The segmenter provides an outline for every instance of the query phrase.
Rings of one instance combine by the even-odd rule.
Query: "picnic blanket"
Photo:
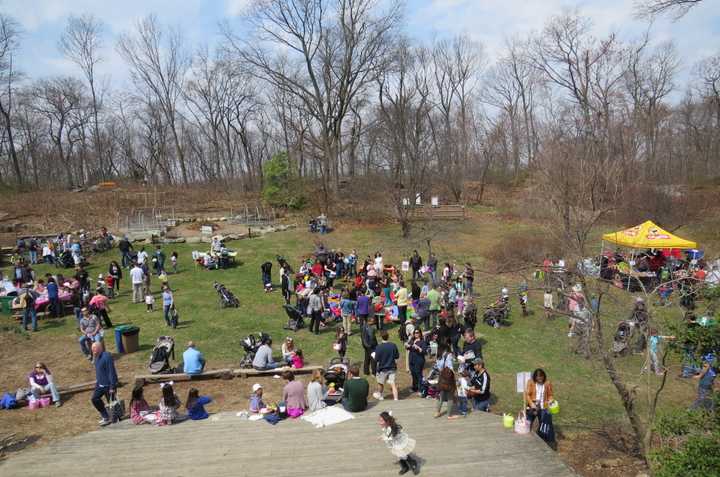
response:
[[[325,427],[356,418],[353,415],[338,405],[337,405],[324,408],[307,415],[302,416],[301,419],[308,422],[317,428]]]

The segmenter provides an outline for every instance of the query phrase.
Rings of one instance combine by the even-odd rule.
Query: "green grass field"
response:
[[[114,325],[130,323],[139,326],[141,351],[127,358],[137,361],[138,369],[144,368],[156,337],[165,334],[174,335],[180,351],[187,340],[193,340],[206,356],[209,369],[237,365],[243,354],[239,341],[249,333],[264,331],[274,337],[277,352],[282,338],[288,334],[283,328],[287,321],[280,292],[263,293],[259,265],[267,260],[273,261],[273,280],[278,280],[275,256],[281,253],[296,268],[299,259],[311,253],[318,238],[300,229],[234,242],[229,245],[238,251],[242,265],[227,270],[209,271],[196,269],[190,258],[192,249],[204,249],[207,245],[190,245],[164,246],[167,255],[176,250],[180,256],[180,273],[168,277],[180,315],[180,325],[176,331],[165,326],[159,304],[159,283],[156,278],[152,285],[158,299],[155,313],[146,313],[144,304],[131,304],[129,277],[123,277],[121,295],[111,302]],[[557,422],[568,430],[580,430],[623,419],[624,415],[618,397],[598,360],[585,360],[572,352],[567,332],[567,320],[561,316],[551,322],[543,319],[541,291],[532,291],[530,295],[531,316],[522,318],[516,296],[512,295],[512,327],[497,330],[480,323],[478,329],[486,343],[484,353],[492,379],[492,390],[497,399],[492,411],[517,413],[522,404],[521,395],[515,392],[515,373],[543,367],[553,382],[562,411]],[[417,238],[401,241],[397,225],[356,228],[343,228],[322,238],[328,247],[343,250],[357,249],[361,258],[378,250],[383,250],[386,263],[398,263],[416,248],[426,257],[425,236],[433,233],[433,247],[440,261],[470,261],[476,266],[476,291],[479,308],[496,298],[502,285],[515,290],[521,278],[516,276],[499,276],[483,272],[486,263],[485,254],[508,234],[519,230],[516,224],[495,219],[491,214],[484,214],[476,220],[440,225],[435,231],[419,230]],[[302,348],[309,363],[324,364],[334,353],[330,347],[335,333],[327,331],[316,337],[301,329],[296,335],[296,343]],[[654,384],[658,377],[639,374],[645,356],[630,356],[619,361],[619,368],[630,384],[637,386],[641,411],[648,403],[647,383]],[[604,330],[608,343],[618,321],[629,316],[633,297],[616,289],[605,303]],[[687,405],[694,392],[694,382],[678,379],[678,359],[674,360],[662,402],[663,407]],[[76,346],[74,317],[67,318],[50,327],[47,321],[41,322],[41,331],[68,342],[68,346]],[[240,299],[240,309],[221,309],[212,281],[222,282]],[[92,257],[89,271],[93,282],[99,273],[106,273],[109,262],[118,258],[118,251]],[[677,320],[682,316],[679,309],[669,308],[655,314],[661,331],[666,320]],[[348,354],[351,358],[361,360],[362,352],[358,334],[350,338]],[[35,269],[40,274],[56,269],[41,265]],[[111,335],[106,340],[114,351],[114,341]],[[10,318],[2,317],[1,324],[10,325]],[[398,342],[397,333],[393,327],[392,338]]]

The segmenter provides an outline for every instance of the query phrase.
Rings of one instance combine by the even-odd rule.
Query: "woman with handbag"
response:
[[[549,409],[550,404],[554,399],[553,388],[543,369],[539,368],[532,373],[532,377],[527,383],[525,388],[524,397],[526,408],[526,416],[531,429],[533,421],[537,418],[539,422],[538,431],[538,435],[549,444],[554,443],[555,439],[554,428],[552,423],[552,419]]]

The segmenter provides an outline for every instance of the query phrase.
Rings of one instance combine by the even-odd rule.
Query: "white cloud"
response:
[[[228,16],[235,17],[244,14],[251,4],[253,0],[226,0],[225,12]]]

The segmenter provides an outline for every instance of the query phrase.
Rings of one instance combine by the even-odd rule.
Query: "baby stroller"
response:
[[[346,378],[349,362],[346,358],[335,357],[330,360],[324,374],[325,382],[329,388],[332,383],[334,388],[337,390],[343,387]]]
[[[291,305],[287,304],[283,306],[288,316],[288,322],[284,329],[295,331],[305,326],[303,317],[299,310],[295,307]]]
[[[161,336],[156,339],[156,344],[153,349],[148,369],[151,374],[166,374],[174,372],[170,365],[170,358],[175,359],[174,350],[174,339],[169,336]]]
[[[483,321],[487,324],[495,328],[499,328],[502,326],[507,326],[510,312],[510,305],[507,299],[503,297],[493,304],[487,307],[483,315]]]
[[[241,345],[245,351],[245,355],[240,363],[240,368],[252,368],[252,364],[258,349],[262,344],[270,339],[270,336],[265,333],[261,332],[255,335],[253,334],[249,335],[242,340],[241,341]]]
[[[69,250],[65,250],[60,254],[55,263],[58,268],[70,268],[74,267],[74,260],[72,254]]]
[[[615,357],[627,355],[630,350],[630,344],[635,333],[636,323],[629,320],[624,320],[618,323],[616,331],[613,338],[612,350]]]
[[[219,296],[220,308],[233,307],[239,307],[239,300],[235,297],[233,293],[228,290],[224,285],[217,282],[214,282],[213,286],[217,292]]]

